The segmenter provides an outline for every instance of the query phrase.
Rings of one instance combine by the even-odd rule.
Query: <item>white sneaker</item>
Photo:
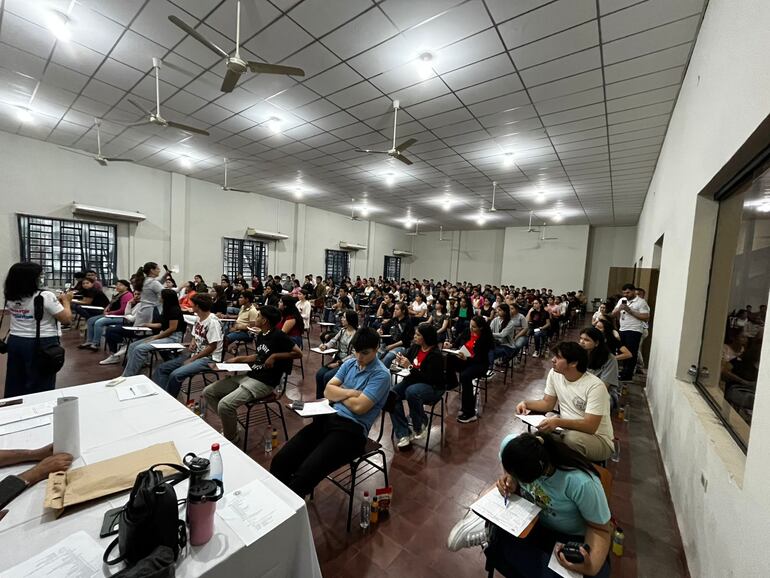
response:
[[[99,362],[100,365],[107,365],[120,364],[122,361],[122,356],[118,356],[117,354],[112,354],[107,358]]]
[[[465,548],[469,548],[477,546],[482,546],[488,542],[488,533],[485,520],[477,515],[469,509],[465,517],[456,524],[451,531],[448,537],[447,546],[450,551],[455,552]]]
[[[412,435],[412,439],[415,440],[419,440],[423,439],[426,435],[428,431],[428,428],[426,423],[421,430],[413,433]]]
[[[535,351],[532,355],[533,358],[535,358],[539,357],[539,352],[537,351]]]
[[[407,435],[402,437],[398,439],[397,443],[397,447],[399,448],[403,448],[408,447],[411,443],[410,436]]]
[[[486,374],[486,376],[488,379],[494,377],[495,375],[495,371],[491,369],[489,369]]]

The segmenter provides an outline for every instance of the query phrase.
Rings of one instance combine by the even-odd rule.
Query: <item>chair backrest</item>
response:
[[[613,479],[612,475],[609,470],[597,464],[593,464],[593,466],[600,478],[600,481],[604,490],[606,499],[609,503],[611,495]]]

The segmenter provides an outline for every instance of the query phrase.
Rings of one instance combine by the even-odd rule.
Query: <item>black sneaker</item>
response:
[[[457,417],[457,421],[461,423],[469,423],[474,422],[478,420],[478,418],[476,414],[468,414],[462,413]]]

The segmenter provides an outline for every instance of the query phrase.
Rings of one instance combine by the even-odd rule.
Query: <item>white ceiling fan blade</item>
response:
[[[111,162],[136,162],[132,159],[124,158],[122,158],[104,157],[104,160]]]
[[[357,152],[367,153],[382,154],[389,154],[389,151],[384,151],[368,149],[362,149],[356,148],[358,149],[353,149]]]

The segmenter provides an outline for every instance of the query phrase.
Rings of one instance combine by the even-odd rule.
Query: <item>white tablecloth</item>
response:
[[[257,480],[276,495],[294,513],[280,525],[248,547],[219,515],[215,520],[214,537],[204,546],[187,547],[177,567],[177,575],[194,577],[235,576],[287,577],[308,578],[321,576],[307,513],[305,502],[207,424],[162,390],[158,395],[119,402],[113,388],[100,382],[26,396],[24,406],[53,400],[64,395],[79,397],[80,410],[81,456],[72,467],[87,465],[162,442],[173,441],[181,457],[190,452],[207,457],[213,442],[219,442],[224,466],[224,485],[226,494]],[[105,549],[114,537],[98,539],[104,513],[110,508],[122,506],[127,501],[128,491],[81,506],[73,507],[58,519],[44,509],[45,481],[23,493],[8,505],[8,513],[0,522],[1,572],[23,561],[81,530],[85,531]],[[0,449],[29,449],[43,446],[52,442],[52,425],[0,436]],[[27,464],[0,468],[0,478],[27,470]],[[127,378],[120,386],[143,383],[152,383],[144,375]],[[176,485],[178,498],[187,495],[187,481]]]

